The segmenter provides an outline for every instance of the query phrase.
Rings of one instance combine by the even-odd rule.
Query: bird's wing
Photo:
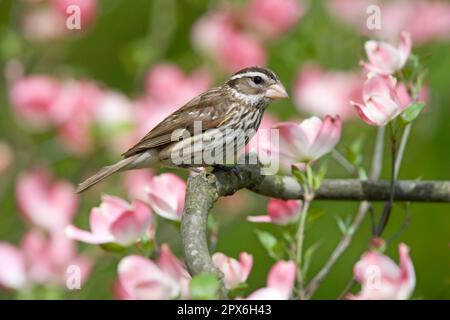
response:
[[[214,88],[194,98],[185,105],[167,117],[155,127],[135,145],[121,155],[126,158],[151,148],[162,146],[172,142],[172,134],[176,129],[187,130],[191,136],[194,132],[194,121],[201,121],[202,125],[202,132],[217,127],[229,119],[223,116],[228,114],[228,110],[233,102],[227,99],[220,88]]]

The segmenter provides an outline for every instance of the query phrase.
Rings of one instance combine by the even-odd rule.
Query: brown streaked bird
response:
[[[241,149],[245,146],[258,129],[266,107],[273,99],[289,98],[286,90],[275,73],[268,69],[260,67],[250,67],[241,70],[236,73],[225,83],[221,86],[213,88],[194,98],[182,107],[167,117],[155,127],[134,146],[122,154],[123,159],[112,165],[105,167],[91,177],[78,185],[77,192],[82,192],[114,173],[127,170],[149,167],[158,164],[169,166],[192,168],[202,166],[213,166],[224,162],[213,162],[219,159],[223,159],[222,153],[228,158],[230,152],[235,155],[238,151],[236,145]],[[201,129],[196,125],[201,123]],[[209,154],[210,158],[203,156]]]

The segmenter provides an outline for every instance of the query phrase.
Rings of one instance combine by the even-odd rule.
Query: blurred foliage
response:
[[[99,17],[88,31],[63,41],[41,46],[29,43],[18,37],[19,12],[23,3],[11,0],[2,0],[0,4],[0,70],[4,69],[6,61],[13,57],[19,57],[27,61],[25,73],[38,73],[91,78],[134,97],[142,91],[146,71],[154,62],[171,61],[188,71],[206,63],[191,49],[190,30],[192,23],[213,4],[208,1],[182,0],[157,1],[139,0],[104,0],[100,2]],[[414,125],[400,174],[400,179],[450,179],[450,150],[449,146],[450,90],[450,43],[429,43],[415,50],[429,70],[426,81],[431,89],[432,101]],[[89,159],[82,159],[62,151],[50,133],[30,136],[18,127],[11,112],[5,83],[3,77],[0,83],[0,139],[13,144],[16,155],[15,167],[0,178],[0,239],[17,244],[25,229],[14,200],[14,182],[18,173],[37,163],[44,163],[52,168],[55,174],[74,183],[79,182],[84,168],[99,168],[115,159],[108,159],[108,154],[100,151],[91,155]],[[315,61],[326,68],[337,69],[358,68],[358,61],[364,57],[363,48],[364,39],[349,27],[329,15],[324,9],[321,1],[310,1],[309,12],[289,34],[269,43],[269,67],[275,70],[288,88],[292,88],[297,68],[307,61]],[[409,245],[416,270],[417,283],[413,298],[450,299],[450,206],[446,204],[420,204],[411,205],[412,222],[400,239]],[[278,234],[274,226],[267,225],[259,227],[265,231],[255,232],[255,225],[245,221],[245,215],[264,213],[267,199],[243,190],[249,203],[242,212],[231,214],[218,207],[214,210],[219,222],[217,250],[234,257],[244,250],[254,255],[254,267],[250,275],[248,292],[264,285],[268,269],[275,263],[257,240],[266,234]],[[306,248],[320,244],[310,262],[308,278],[317,272],[341,237],[335,218],[356,214],[358,203],[322,201],[313,203],[313,209],[325,212],[310,227],[307,233]],[[315,297],[333,299],[340,293],[352,276],[352,266],[366,248],[370,237],[370,219],[366,219],[349,248],[326,278]],[[68,294],[69,299],[93,298],[100,299],[111,298],[111,291],[120,255],[103,252],[97,248],[80,244],[80,248],[99,258],[94,271],[82,289]],[[344,126],[344,134],[339,147],[342,154],[355,147],[356,142],[363,150],[364,159],[353,159],[368,166],[376,130],[357,120]],[[175,226],[159,220],[157,232],[157,241],[170,243],[176,253],[180,254],[179,240]],[[89,209],[99,203],[98,191],[81,195],[81,205],[76,220],[76,225],[87,226]],[[283,119],[299,117],[290,100],[272,105],[269,110]],[[405,209],[401,206],[396,206],[386,234],[393,234],[402,227],[405,217]],[[120,177],[112,177],[109,183],[105,184],[103,192],[125,196],[117,182]],[[328,177],[343,178],[349,175],[333,161],[329,161]],[[396,244],[388,249],[388,255],[397,257]],[[382,177],[389,178],[387,156]],[[265,243],[274,247],[273,240],[266,237]],[[199,298],[213,293],[199,291]],[[0,291],[0,299],[12,296]],[[52,297],[51,293],[42,293],[41,298]],[[381,204],[376,204],[375,211],[380,212]],[[211,280],[198,278],[198,282]],[[213,282],[209,288],[215,291]]]

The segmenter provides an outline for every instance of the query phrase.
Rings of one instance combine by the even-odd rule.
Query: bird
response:
[[[211,167],[232,163],[237,153],[242,150],[258,129],[266,107],[274,100],[288,98],[288,93],[277,75],[269,69],[255,66],[242,69],[235,73],[221,86],[214,87],[192,99],[176,111],[169,115],[145,135],[138,143],[122,154],[123,159],[111,165],[105,167],[89,178],[79,184],[76,191],[81,193],[114,173],[129,170],[150,167],[159,164],[163,166],[188,168]]]

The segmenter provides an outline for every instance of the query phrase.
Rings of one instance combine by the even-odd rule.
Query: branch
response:
[[[361,201],[358,211],[347,231],[343,236],[324,265],[310,282],[306,290],[306,298],[311,298],[328,273],[348,247],[349,246],[353,236],[357,231],[361,225],[371,204],[367,201]],[[378,180],[380,176],[382,168],[384,151],[384,145],[385,127],[378,127],[377,134],[372,160],[372,164],[370,174],[370,180]]]
[[[184,213],[181,224],[181,235],[184,254],[189,272],[193,275],[205,272],[213,272],[222,276],[214,266],[208,250],[207,237],[207,220],[208,214],[214,203],[219,197],[231,195],[241,189],[246,188],[262,195],[284,199],[302,199],[304,194],[302,186],[291,176],[267,176],[261,175],[261,168],[257,165],[240,165],[231,169],[219,169],[210,174],[202,173],[189,179]],[[325,180],[317,191],[314,199],[331,200],[384,201],[389,199],[389,181],[362,181],[355,179],[337,179],[335,180]],[[441,202],[450,202],[450,181],[398,181],[395,186],[396,201]],[[222,296],[226,295],[222,284]]]

